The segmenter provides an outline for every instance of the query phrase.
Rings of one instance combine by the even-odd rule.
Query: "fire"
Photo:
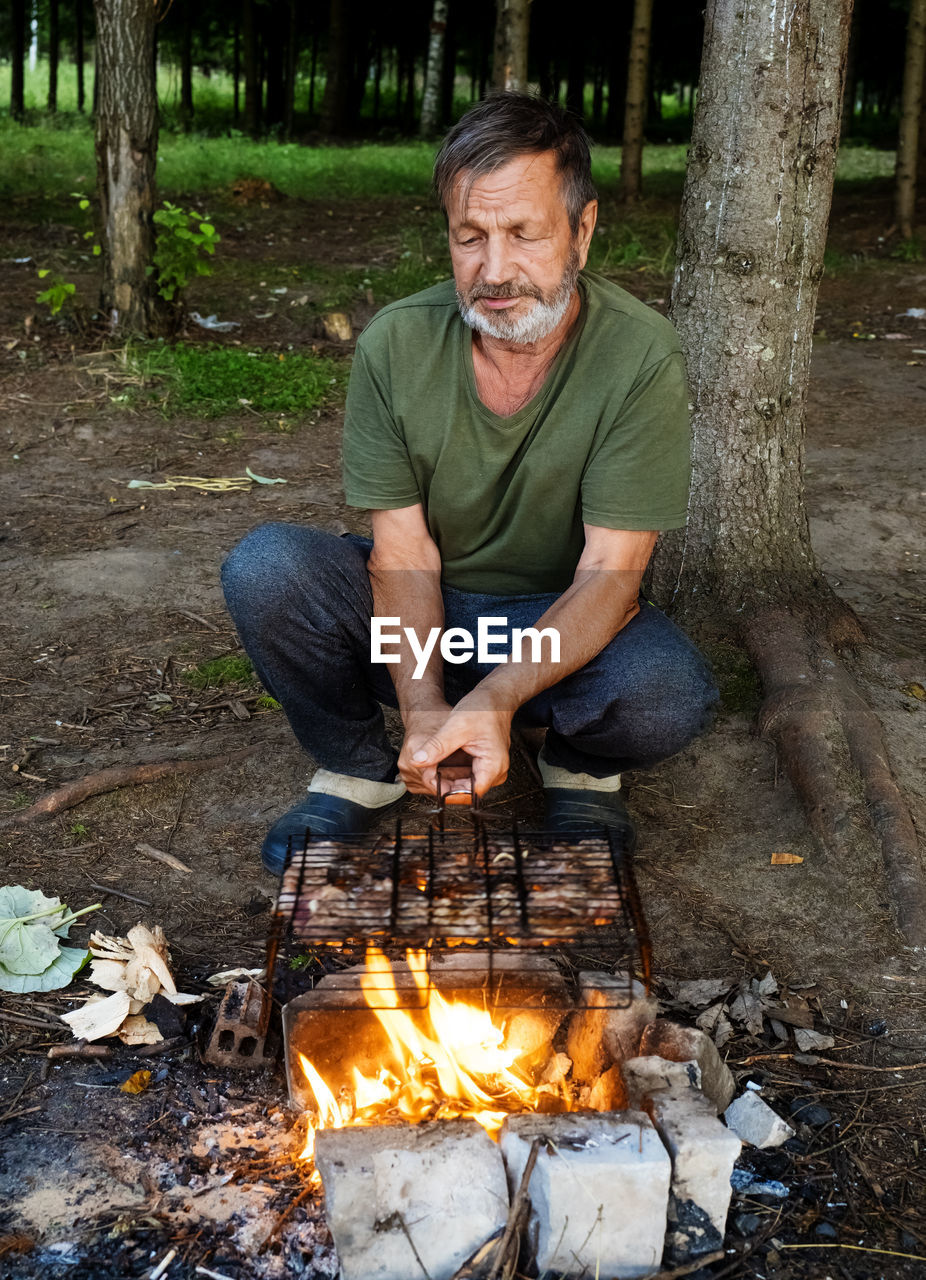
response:
[[[301,1159],[313,1157],[315,1130],[398,1120],[416,1121],[473,1117],[494,1137],[508,1113],[534,1109],[545,1090],[535,1089],[516,1068],[517,1050],[505,1046],[503,1033],[493,1022],[488,1011],[462,1001],[448,1001],[429,983],[426,952],[408,951],[406,958],[415,985],[427,1003],[413,1014],[401,1008],[390,961],[378,948],[370,947],[366,957],[367,972],[360,979],[365,998],[388,1036],[392,1059],[370,1078],[353,1068],[353,1083],[336,1097],[310,1061],[300,1052],[299,1061],[316,1100],[317,1117],[309,1117],[307,1140]]]

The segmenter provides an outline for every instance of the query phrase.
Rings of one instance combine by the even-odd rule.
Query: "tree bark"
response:
[[[492,75],[492,86],[499,90],[526,90],[528,82],[528,57],[530,10],[530,0],[496,0],[496,21]]]
[[[420,127],[421,135],[426,138],[433,137],[440,128],[443,99],[442,91],[444,64],[444,52],[449,0],[434,0],[431,19]]]
[[[284,94],[283,112],[284,134],[287,140],[291,140],[294,129],[295,107],[295,88],[298,42],[297,0],[289,0],[288,11],[288,26],[285,55]]]
[[[240,18],[235,20],[233,35],[232,77],[233,85],[233,123],[237,127],[240,116],[240,85],[241,63],[241,25]]]
[[[328,42],[326,62],[326,80],[321,109],[321,128],[324,133],[337,135],[346,132],[350,86],[351,47],[348,16],[345,6],[345,0],[330,0]]]
[[[189,133],[192,129],[194,110],[192,80],[192,0],[182,0],[181,15],[182,28],[181,33],[181,73],[180,96],[180,118],[182,130]]]
[[[662,540],[652,574],[656,597],[689,621],[699,619],[741,640],[761,674],[766,697],[759,724],[773,739],[832,868],[835,897],[857,837],[853,792],[860,794],[881,849],[884,875],[898,925],[909,945],[926,947],[926,871],[908,808],[890,772],[880,727],[839,658],[839,650],[865,639],[857,619],[826,585],[811,547],[803,490],[804,418],[814,317],[834,178],[852,0],[708,0],[701,77],[679,229],[678,261],[670,309],[688,365],[693,415],[693,477],[687,531]]]
[[[620,173],[620,197],[626,201],[640,200],[642,193],[642,162],[653,7],[653,0],[635,0],[628,58],[627,82]]]
[[[99,98],[96,121],[96,155],[102,229],[103,269],[101,308],[115,332],[154,335],[164,332],[168,311],[149,272],[156,244],[152,216],[156,199],[156,167],[158,132],[157,100],[153,53],[158,12],[151,0],[95,0]]]
[[[48,0],[48,48],[49,74],[47,106],[49,113],[57,113],[59,56],[60,51],[59,0]]]
[[[77,81],[77,111],[83,113],[85,109],[85,52],[84,29],[84,0],[76,0],[75,7],[75,57]]]
[[[914,238],[918,143],[924,71],[926,60],[926,0],[911,0],[905,57],[896,165],[895,219],[901,239],[908,241]]]
[[[12,0],[11,7],[11,83],[10,114],[15,121],[22,121],[25,115],[24,94],[24,65],[26,45],[26,9],[25,0]]]
[[[250,137],[256,138],[259,130],[261,114],[260,110],[261,84],[258,73],[258,62],[256,42],[257,36],[254,8],[254,0],[242,0],[241,19],[241,36],[243,51],[245,88],[244,107],[244,130]]]

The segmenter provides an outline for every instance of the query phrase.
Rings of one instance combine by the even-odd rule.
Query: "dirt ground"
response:
[[[3,880],[59,895],[74,908],[101,901],[93,927],[122,934],[141,917],[164,928],[183,990],[205,991],[209,973],[261,963],[275,885],[257,858],[265,828],[298,797],[311,772],[279,712],[259,706],[255,688],[194,689],[183,671],[239,648],[221,601],[217,572],[224,555],[246,531],[266,520],[309,521],[338,531],[364,529],[364,516],[343,507],[339,481],[339,412],[325,410],[288,435],[251,413],[215,422],[127,410],[100,341],[35,316],[33,273],[11,259],[67,239],[67,227],[31,227],[25,214],[0,230],[0,385],[4,462],[0,483],[0,559],[4,581],[0,685],[0,816],[6,817],[58,785],[103,767],[255,750],[237,764],[100,795],[45,822],[15,824],[2,831]],[[752,1153],[755,1170],[788,1186],[786,1199],[758,1195],[734,1202],[725,1258],[703,1275],[773,1277],[910,1277],[926,1275],[926,964],[904,949],[892,925],[876,846],[860,822],[851,865],[832,866],[816,846],[770,745],[754,734],[755,690],[725,652],[718,654],[725,703],[715,729],[679,757],[633,779],[630,800],[642,834],[636,867],[653,940],[660,994],[670,1000],[673,978],[761,979],[770,970],[782,990],[802,992],[834,1047],[819,1055],[799,1053],[789,1032],[737,1028],[724,1050],[741,1086],[752,1079],[780,1111],[813,1100],[829,1117],[774,1154]],[[91,988],[80,979],[66,991],[0,1001],[0,1277],[144,1276],[174,1246],[168,1277],[193,1276],[198,1265],[233,1278],[335,1274],[316,1192],[300,1201],[262,1253],[259,1246],[305,1184],[287,1156],[295,1137],[280,1074],[221,1073],[202,1064],[196,1047],[215,995],[173,1051],[146,1061],[121,1048],[107,1064],[64,1063],[43,1074],[48,1046],[69,1038],[54,1019]],[[856,261],[822,284],[808,423],[808,500],[816,549],[829,579],[869,626],[873,644],[854,658],[854,670],[883,723],[891,759],[921,830],[926,829],[926,608],[922,583],[926,541],[926,321],[903,314],[926,305],[926,264],[873,261],[889,209],[875,198],[838,202],[832,242]],[[226,239],[225,253],[298,271],[314,261],[364,265],[368,242],[387,264],[415,211],[395,201],[382,212],[291,204],[234,215],[247,229]],[[259,321],[247,290],[205,283],[190,307],[242,319],[235,340],[271,348],[315,342],[307,316],[281,304]],[[242,475],[246,465],[287,485],[228,494],[128,490],[131,478]],[[520,760],[493,802],[502,813],[537,817],[540,796]],[[150,1090],[135,1098],[114,1087],[143,1062],[155,1072]],[[619,281],[647,299],[667,294],[667,281],[637,273]],[[188,875],[150,859],[138,845],[166,849],[193,868]],[[770,855],[785,850],[804,861],[773,866]],[[423,822],[424,801],[409,808]]]

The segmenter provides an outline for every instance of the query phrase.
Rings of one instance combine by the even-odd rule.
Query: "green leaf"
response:
[[[38,273],[39,278],[43,278],[47,277],[50,273],[50,269],[39,269],[37,275]]]
[[[101,247],[99,244],[95,244],[92,251],[94,256],[99,256],[101,253]]]
[[[86,210],[90,208],[90,201],[85,198],[79,201],[79,208],[82,210]]]
[[[59,949],[55,926],[68,914],[67,909],[58,898],[48,898],[39,891],[29,891],[21,886],[6,886],[0,889],[0,965],[12,973],[25,975],[42,973],[54,961]]]
[[[288,483],[284,478],[269,478],[258,475],[253,472],[250,467],[246,467],[245,470],[248,477],[257,484],[266,485],[275,485]]]
[[[91,951],[68,947],[61,947],[52,963],[40,974],[17,974],[8,970],[4,965],[0,964],[0,990],[17,994],[58,989],[68,985],[76,974],[90,959]]]

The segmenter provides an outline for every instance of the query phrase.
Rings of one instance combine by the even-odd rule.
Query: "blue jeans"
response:
[[[298,741],[319,765],[335,772],[378,781],[394,780],[398,753],[386,736],[382,704],[397,705],[388,665],[370,662],[370,631],[373,601],[366,564],[372,542],[354,535],[340,537],[314,528],[289,524],[266,524],[249,533],[227,558],[221,572],[226,601],[244,647],[266,689],[281,703]],[[677,752],[708,727],[718,697],[708,665],[689,639],[654,606],[641,599],[641,610],[591,662],[530,700],[518,710],[516,725],[547,728],[545,756],[551,764],[599,777],[652,764]],[[532,626],[557,597],[556,593],[506,597],[464,592],[444,585],[445,628],[462,627],[475,636],[479,616],[507,616],[509,628]],[[445,697],[453,705],[493,668],[472,660],[463,665],[445,665]]]

